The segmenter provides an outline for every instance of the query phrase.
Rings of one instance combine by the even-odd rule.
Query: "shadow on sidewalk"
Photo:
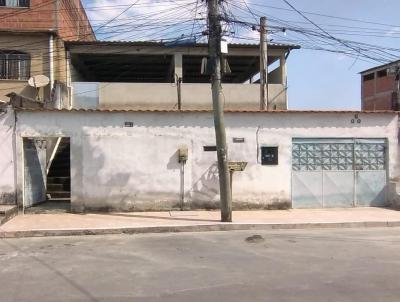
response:
[[[131,214],[125,213],[127,214],[121,213],[107,213],[101,215],[113,216],[131,218],[153,219],[167,220],[172,221],[185,221],[210,222],[214,223],[216,222],[220,222],[219,220],[215,219],[205,219],[195,218],[175,217],[170,216],[172,217],[159,216],[153,215],[154,216],[144,215],[139,215]]]

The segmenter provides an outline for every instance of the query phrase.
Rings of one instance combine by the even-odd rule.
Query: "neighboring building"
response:
[[[95,36],[83,6],[80,0],[56,0],[52,1],[44,0],[0,0],[0,30],[7,30],[13,32],[30,31],[42,32],[51,31],[55,33],[64,41],[73,40],[84,40],[86,41],[95,40]],[[29,45],[29,41],[21,40],[18,42],[23,42]]]
[[[61,91],[66,82],[66,65],[64,41],[71,40],[94,40],[95,36],[80,0],[59,0],[55,1],[39,0],[0,0],[0,100],[8,101],[7,95],[12,92],[34,99],[36,98],[36,90],[28,85],[28,80],[31,76],[40,75],[46,75],[50,80],[50,84],[41,91],[40,96],[42,100],[53,101],[54,89],[58,84]]]
[[[375,67],[361,72],[361,84],[362,110],[400,110],[398,102],[399,95],[398,86],[398,74],[392,70],[399,66],[400,61],[392,62],[392,63]]]
[[[70,194],[72,211],[109,210],[120,211],[186,209],[219,208],[219,185],[212,110],[123,110],[119,111],[101,110],[71,110],[17,109],[15,122],[13,110],[9,109],[0,116],[0,135],[2,140],[11,142],[2,145],[3,159],[0,163],[0,170],[4,171],[0,186],[0,195],[12,200],[17,200],[19,205],[29,207],[44,200],[46,196],[46,185],[59,190],[54,194]],[[371,206],[388,206],[397,199],[392,186],[399,180],[398,161],[398,117],[396,112],[362,112],[274,111],[238,110],[225,112],[229,161],[248,163],[245,171],[233,173],[233,201],[235,209],[304,208]],[[63,159],[62,166],[46,174],[54,149],[53,139],[58,138],[65,142],[60,156],[56,154],[53,161]],[[188,149],[187,162],[179,162],[179,150]]]
[[[145,42],[78,41],[70,41],[65,44],[68,51],[71,86],[73,87],[73,98],[69,101],[65,99],[64,104],[69,104],[64,108],[87,109],[208,109],[212,108],[210,82],[210,76],[201,72],[208,54],[208,44],[196,44],[188,46],[172,46],[167,43]],[[258,45],[244,44],[231,44],[226,59],[232,72],[222,75],[222,85],[225,108],[253,110],[260,108],[260,85],[256,83],[259,72],[260,52]],[[291,50],[299,48],[295,45],[277,44],[271,43],[268,48],[268,63],[269,67],[268,82],[268,89],[270,109],[287,109],[287,72],[286,61]]]

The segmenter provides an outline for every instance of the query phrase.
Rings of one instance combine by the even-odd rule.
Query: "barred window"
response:
[[[17,52],[17,51],[0,51],[0,79],[8,79],[25,80],[29,79],[30,75],[30,63],[31,59],[29,54]]]
[[[30,5],[30,1],[28,0],[0,0],[0,7],[29,7]]]

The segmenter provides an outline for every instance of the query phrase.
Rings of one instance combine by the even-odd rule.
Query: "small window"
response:
[[[0,79],[28,80],[30,76],[30,67],[31,59],[29,54],[20,53],[16,51],[0,51]]]
[[[0,7],[29,7],[30,5],[30,1],[28,0],[0,0]]]
[[[278,147],[261,147],[261,164],[264,165],[278,165]]]
[[[203,149],[205,152],[212,152],[217,151],[217,150],[216,146],[204,146]]]
[[[380,78],[381,77],[386,77],[387,75],[387,69],[383,69],[385,70],[381,70],[377,72],[377,76]]]
[[[372,80],[375,78],[375,74],[373,73],[368,74],[363,76],[363,81],[367,81]]]

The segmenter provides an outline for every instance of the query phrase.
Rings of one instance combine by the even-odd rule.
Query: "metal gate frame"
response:
[[[360,207],[375,206],[371,205],[362,204],[358,197],[358,176],[363,173],[367,174],[372,173],[380,173],[382,177],[384,174],[384,189],[383,187],[384,200],[380,206],[384,206],[387,205],[388,199],[388,187],[387,183],[389,170],[388,172],[388,142],[387,138],[292,138],[291,176],[291,194],[292,208],[295,208],[294,199],[294,185],[295,173],[302,171],[292,169],[294,165],[293,160],[293,145],[296,140],[300,142],[303,141],[306,143],[314,143],[314,144],[326,142],[327,143],[332,143],[332,141],[339,144],[340,142],[351,143],[353,147],[352,153],[353,157],[352,166],[353,166],[352,170],[324,170],[324,169],[312,171],[312,170],[304,170],[308,172],[321,173],[322,182],[321,197],[321,207],[326,208],[325,197],[325,182],[326,174],[330,172],[341,172],[352,173],[353,186],[352,203],[350,207]],[[384,152],[384,158],[383,169],[369,170],[357,169],[356,165],[356,143],[362,141],[380,141],[384,146],[382,152]]]

